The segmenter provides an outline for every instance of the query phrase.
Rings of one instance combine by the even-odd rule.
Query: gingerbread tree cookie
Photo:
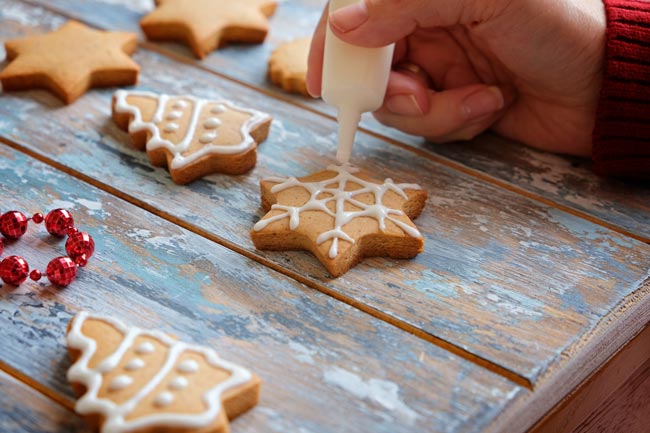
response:
[[[333,276],[340,276],[365,257],[380,256],[395,258],[411,258],[423,250],[423,238],[411,220],[420,214],[424,206],[427,194],[416,184],[395,184],[390,178],[381,183],[373,180],[350,165],[338,166],[329,166],[326,170],[301,178],[268,178],[261,182],[262,206],[268,213],[256,224],[251,232],[252,241],[258,249],[281,250],[309,250],[316,256]]]
[[[311,41],[311,37],[306,37],[283,43],[274,50],[269,59],[268,70],[271,81],[286,91],[305,95],[309,96],[306,86],[307,62]]]
[[[271,117],[258,111],[239,107],[227,101],[210,101],[190,96],[172,96],[142,91],[130,91],[120,90],[115,93],[113,100],[113,119],[123,130],[128,130],[136,147],[146,151],[152,163],[157,166],[168,166],[172,179],[179,184],[184,184],[211,173],[242,174],[254,167],[257,157],[257,144],[266,139],[271,121]]]
[[[6,41],[5,46],[10,63],[0,74],[0,81],[5,91],[45,88],[50,90],[67,104],[71,103],[92,87],[102,87],[118,85],[127,85],[136,83],[140,67],[128,56],[136,50],[138,36],[134,33],[97,31],[75,21],[70,21],[55,31],[47,34]]]
[[[154,40],[174,40],[186,43],[198,58],[203,58],[212,51],[228,42],[259,43],[263,42],[268,32],[268,17],[272,16],[278,3],[274,0],[155,0],[157,8],[141,20],[141,28],[148,38]]]
[[[67,337],[68,349],[74,362],[66,375],[80,397],[75,406],[76,411],[92,420],[99,420],[102,433],[152,432],[183,433],[225,433],[229,431],[228,421],[253,407],[258,402],[260,382],[259,378],[243,368],[219,358],[212,349],[180,342],[159,331],[149,331],[127,326],[116,319],[81,312],[69,324]]]

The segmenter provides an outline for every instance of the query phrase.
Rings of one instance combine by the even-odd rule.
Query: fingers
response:
[[[308,60],[308,69],[306,79],[307,92],[313,97],[320,97],[321,95],[323,59],[324,53],[325,36],[329,6],[326,5],[314,33],[311,44]]]
[[[502,116],[505,108],[511,102],[498,87],[481,84],[475,84],[439,92],[426,89],[422,86],[418,87],[412,83],[408,86],[402,82],[400,87],[394,87],[387,96],[383,106],[380,110],[374,113],[376,118],[383,123],[411,134],[425,137],[434,142],[444,142],[458,140],[469,140],[487,129]],[[394,93],[396,88],[407,88],[416,93]],[[408,105],[409,99],[411,104],[417,104],[419,111]],[[422,102],[422,97],[426,97],[426,103]]]
[[[417,27],[447,27],[475,20],[481,21],[484,7],[473,7],[482,3],[469,0],[358,0],[357,2],[334,11],[330,14],[329,19],[330,26],[335,34],[345,41],[357,45],[371,47],[383,46],[397,41],[412,33]]]

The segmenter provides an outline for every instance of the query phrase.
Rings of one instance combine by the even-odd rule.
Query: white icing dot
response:
[[[199,366],[197,362],[193,360],[185,360],[178,365],[177,368],[178,371],[184,373],[193,373],[198,371],[199,370]]]
[[[186,101],[182,100],[178,100],[173,104],[173,108],[176,109],[181,109],[186,108],[188,104]]]
[[[116,377],[115,377],[108,387],[109,391],[116,391],[121,390],[129,386],[133,381],[133,379],[129,376],[125,375],[121,375]]]
[[[154,352],[155,349],[152,343],[148,342],[145,342],[141,344],[134,350],[138,354],[148,354]]]
[[[220,114],[225,112],[226,110],[225,106],[222,104],[218,104],[211,108],[210,112],[214,114]]]
[[[206,144],[212,142],[216,137],[217,136],[216,133],[212,132],[211,133],[207,133],[202,135],[199,140],[201,143]]]
[[[175,111],[171,111],[167,116],[167,119],[170,120],[176,120],[181,118],[182,117],[182,113],[183,112],[174,110]]]
[[[167,391],[165,391],[159,394],[158,394],[154,400],[154,404],[159,407],[164,407],[169,405],[173,402],[174,398],[172,393]]]
[[[164,130],[166,132],[170,133],[175,131],[179,129],[179,125],[175,123],[169,123],[165,125]]]
[[[169,383],[169,388],[173,390],[178,390],[186,388],[188,385],[188,381],[185,377],[179,376],[172,379]]]
[[[145,366],[145,362],[139,358],[135,358],[125,365],[125,370],[129,371],[133,371],[138,370]]]
[[[203,126],[207,129],[212,129],[216,128],[221,125],[221,121],[217,118],[209,118],[204,121]]]

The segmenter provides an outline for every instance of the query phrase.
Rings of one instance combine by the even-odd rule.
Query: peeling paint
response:
[[[402,421],[410,425],[414,424],[419,415],[405,404],[399,396],[400,388],[396,383],[378,379],[373,379],[364,380],[357,375],[347,370],[335,366],[325,370],[323,374],[324,380],[328,383],[340,387],[354,395],[356,397],[365,400],[369,400],[380,405],[393,413]]]

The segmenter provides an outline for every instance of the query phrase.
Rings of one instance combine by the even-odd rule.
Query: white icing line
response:
[[[270,119],[267,114],[254,110],[239,107],[228,101],[210,101],[190,96],[178,96],[184,100],[174,102],[171,107],[180,102],[191,103],[194,107],[187,134],[181,142],[176,144],[162,138],[158,124],[162,122],[165,109],[170,98],[177,98],[145,91],[135,91],[117,90],[115,94],[115,112],[125,114],[130,114],[132,118],[128,128],[129,132],[149,131],[151,135],[146,145],[147,151],[163,148],[169,151],[173,156],[170,168],[179,169],[195,161],[208,154],[231,154],[242,153],[252,148],[255,142],[250,133],[254,128]],[[216,104],[209,111],[215,115],[230,110],[251,115],[240,127],[242,142],[227,145],[207,144],[189,155],[182,155],[188,148],[196,132],[199,117],[202,109],[207,104]],[[153,99],[157,104],[156,112],[151,122],[143,122],[142,113],[138,107],[127,102],[128,95]],[[177,112],[173,110],[170,114]]]
[[[326,169],[337,173],[334,177],[317,182],[302,182],[294,177],[283,178],[273,177],[264,180],[276,183],[271,189],[271,193],[277,193],[293,187],[300,187],[306,190],[310,195],[310,199],[301,206],[289,206],[278,204],[274,204],[271,209],[284,212],[261,220],[253,226],[255,231],[262,231],[271,223],[289,217],[290,230],[294,230],[299,226],[301,213],[307,211],[321,211],[334,218],[334,228],[318,235],[316,242],[319,245],[329,240],[333,240],[328,254],[333,260],[338,254],[338,245],[340,240],[355,243],[354,239],[349,236],[342,228],[356,218],[363,217],[371,217],[376,219],[382,232],[386,230],[386,220],[391,221],[405,233],[414,238],[422,238],[418,229],[390,215],[403,216],[403,210],[389,208],[381,203],[386,192],[391,191],[408,200],[405,190],[420,190],[421,186],[414,184],[396,184],[390,179],[386,179],[382,185],[362,179],[352,174],[360,171],[354,167],[346,164],[341,166],[331,165]],[[368,204],[358,201],[353,197],[367,193],[374,194],[374,204]],[[362,188],[352,191],[344,191],[348,182],[358,184]],[[345,203],[349,203],[362,210],[358,211],[345,211]],[[335,212],[331,211],[326,205],[334,200]],[[327,197],[318,199],[324,193]]]
[[[163,425],[186,428],[202,428],[211,424],[217,417],[221,408],[221,395],[224,391],[247,382],[253,377],[248,370],[219,358],[212,349],[180,342],[159,331],[147,331],[134,327],[129,328],[120,321],[109,317],[90,315],[86,312],[80,312],[75,318],[67,339],[68,347],[81,351],[81,356],[70,368],[67,375],[69,381],[83,384],[88,391],[76,402],[75,410],[82,415],[91,414],[101,414],[106,418],[101,433],[125,433],[130,431]],[[110,400],[97,397],[102,384],[102,372],[97,368],[91,369],[88,364],[98,347],[94,340],[84,335],[81,331],[83,324],[88,318],[103,321],[111,325],[125,336],[116,351],[108,357],[112,360],[104,364],[105,368],[118,365],[121,358],[130,348],[137,337],[144,336],[154,339],[168,347],[167,359],[159,372],[128,401],[118,406]],[[155,414],[127,421],[126,416],[133,411],[142,400],[153,392],[173,367],[179,356],[187,351],[201,353],[210,365],[232,373],[229,378],[205,392],[202,398],[208,407],[204,412],[197,414],[167,413]]]

